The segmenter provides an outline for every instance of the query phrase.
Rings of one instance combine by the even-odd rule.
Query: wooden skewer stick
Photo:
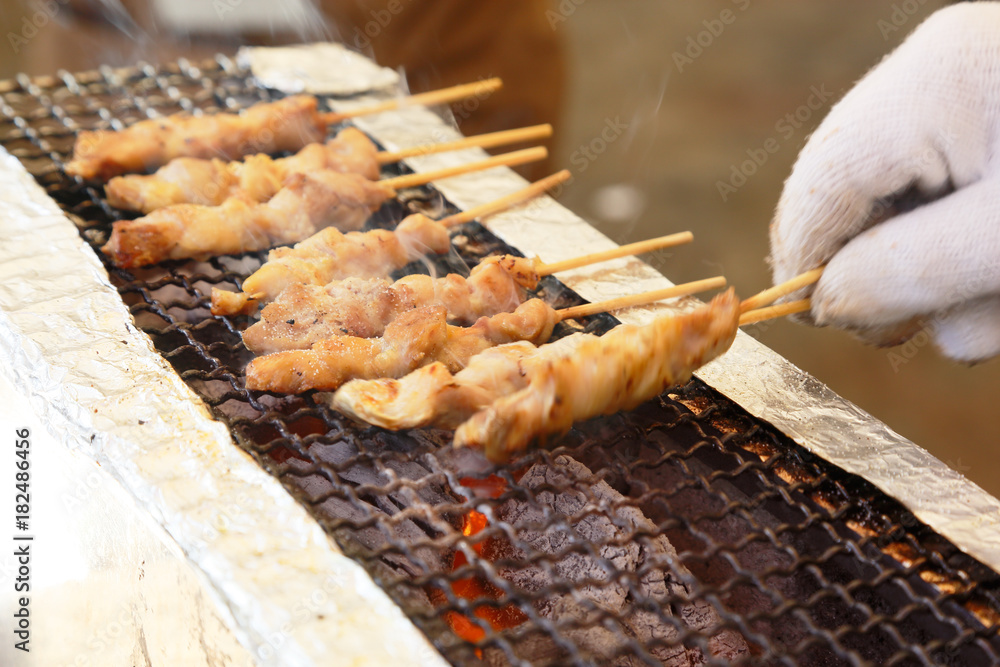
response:
[[[726,278],[718,276],[671,287],[579,306],[563,309],[556,312],[560,315],[560,321],[588,316],[603,312],[608,312],[638,305],[645,305],[665,299],[689,295],[704,291],[726,287]]]
[[[493,78],[475,82],[403,97],[396,98],[364,107],[342,112],[334,112],[323,114],[323,120],[329,124],[334,124],[350,118],[379,113],[407,106],[430,106],[448,103],[472,97],[485,97],[502,88],[502,82],[500,78]]]
[[[541,179],[520,190],[483,205],[437,221],[445,227],[454,226],[496,213],[500,212],[538,196],[553,187],[569,179],[571,175],[568,170],[563,170],[557,173]],[[255,301],[265,297],[263,293],[247,294],[247,299]]]
[[[502,154],[484,160],[432,171],[405,175],[381,180],[379,182],[395,189],[399,189],[423,185],[435,180],[440,180],[454,176],[501,166],[515,166],[544,159],[549,155],[544,147],[535,147]]]
[[[818,281],[825,267],[820,267],[801,274],[785,282],[767,289],[741,302],[741,312],[745,313],[774,303],[778,299],[793,293],[802,288]]]
[[[549,264],[541,264],[538,268],[539,276],[545,276],[568,270],[623,257],[637,255],[668,247],[684,244],[693,241],[693,233],[686,231],[629,244],[608,250],[589,254]]]
[[[807,311],[811,309],[811,299],[806,299],[799,300],[747,311],[742,314],[739,321],[739,325],[742,326],[767,320]]]
[[[520,190],[487,203],[439,220],[440,224],[449,227],[460,225],[504,211],[538,196],[571,178],[571,173],[567,170],[562,170],[554,174],[539,180]]]
[[[453,141],[422,145],[396,151],[384,151],[377,153],[377,160],[379,164],[387,164],[400,161],[405,158],[459,150],[476,147],[483,148],[492,148],[511,144],[537,141],[552,136],[553,128],[549,123],[516,129],[494,132],[468,137]]]
[[[682,232],[630,244],[609,250],[585,255],[551,264],[538,264],[536,273],[540,277],[550,275],[556,272],[585,266],[632,255],[689,242],[694,238],[690,232]],[[527,196],[535,194],[540,186],[550,185],[542,179],[514,195]],[[677,287],[667,288],[669,295],[659,298],[669,298]],[[255,299],[262,295],[248,295],[250,299]]]

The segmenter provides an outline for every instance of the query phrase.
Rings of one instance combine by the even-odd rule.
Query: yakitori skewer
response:
[[[468,137],[454,141],[418,146],[398,151],[380,152],[367,136],[357,128],[346,128],[325,143],[310,144],[291,156],[283,158],[273,158],[266,154],[251,155],[244,161],[227,161],[216,158],[207,159],[187,157],[174,159],[154,173],[146,175],[132,174],[112,178],[104,188],[109,203],[117,208],[147,213],[168,206],[184,203],[217,206],[233,196],[240,195],[252,201],[265,202],[275,195],[291,176],[299,173],[308,175],[321,170],[358,174],[370,180],[379,179],[380,166],[409,157],[452,151],[473,147],[490,148],[538,140],[551,136],[552,126],[547,124]]]
[[[329,125],[358,116],[377,113],[408,105],[430,105],[446,103],[474,96],[485,96],[502,87],[499,78],[482,81],[392,100],[342,113],[322,113],[318,111],[317,100],[313,96],[296,95],[273,102],[254,105],[241,114],[222,112],[205,115],[180,114],[140,121],[119,131],[110,130],[82,131],[77,138],[72,159],[65,167],[67,174],[85,179],[107,179],[124,173],[143,172],[160,167],[175,158],[184,157],[234,159],[258,153],[273,153],[298,150],[309,144],[324,141]]]
[[[670,345],[649,358],[648,370],[675,384],[685,381],[692,370],[728,349],[735,334],[737,318],[739,326],[808,309],[808,299],[746,311],[742,315],[734,297],[728,294],[716,298],[709,306],[685,315],[661,317],[657,328],[628,331],[626,327],[618,327],[597,342],[588,334],[576,334],[537,348],[529,342],[511,343],[486,350],[472,359],[466,367],[454,375],[443,363],[431,363],[399,379],[353,380],[338,389],[331,402],[334,408],[370,424],[393,430],[427,427],[455,428],[505,396],[512,396],[534,383],[545,385],[553,363],[566,364],[575,359],[581,371],[601,348],[613,356],[622,354],[638,336],[645,346],[658,342]],[[793,279],[764,296],[752,297],[742,303],[768,303],[817,280],[815,272],[810,277]],[[487,451],[493,459],[503,459],[511,453],[512,448],[495,437],[487,442]],[[624,375],[611,374],[611,378],[633,378],[637,367],[628,360],[620,360],[618,367]],[[627,398],[637,403],[657,390],[653,389]],[[601,383],[587,384],[582,376],[578,378],[582,392]],[[552,394],[534,394],[533,406]],[[671,321],[674,327],[665,335],[663,326]],[[635,356],[644,354],[649,347],[634,349]],[[513,446],[526,443],[523,432]],[[576,414],[601,414],[595,410],[587,410]],[[604,406],[605,413],[618,404],[610,403]]]
[[[601,312],[610,312],[663,300],[724,287],[726,283],[725,279],[720,276],[638,294],[615,298],[600,302],[587,304],[565,309],[562,311],[564,318],[586,317]]]
[[[355,174],[344,174],[328,170],[291,176],[276,195],[264,203],[253,202],[239,196],[228,199],[220,206],[206,206],[183,204],[165,207],[136,220],[122,220],[114,223],[110,240],[102,249],[118,267],[133,268],[171,259],[195,258],[255,251],[304,240],[324,228],[333,227],[342,231],[356,231],[399,188],[412,187],[459,174],[502,166],[518,165],[544,158],[548,153],[543,147],[537,147],[504,154],[457,167],[372,181]]]
[[[572,316],[572,312],[558,311],[539,299],[532,299],[523,303],[513,312],[480,318],[472,327],[459,327],[447,324],[447,311],[441,306],[419,308],[408,312],[388,325],[383,336],[378,338],[339,336],[316,343],[310,349],[279,352],[257,357],[246,368],[246,385],[248,389],[286,393],[298,393],[310,390],[333,390],[349,380],[400,377],[415,369],[433,362],[440,362],[451,372],[456,373],[467,365],[476,354],[494,346],[521,340],[539,344],[547,341],[557,323]],[[672,295],[689,294],[708,288],[724,286],[724,278],[676,287]],[[657,300],[662,291],[645,294],[646,303]]]
[[[811,308],[811,300],[807,298],[771,306],[777,300],[794,293],[817,282],[821,276],[825,267],[818,267],[765,290],[744,300],[740,306],[741,313],[740,326],[807,311]]]
[[[808,299],[744,312],[732,290],[714,298],[710,304],[681,315],[665,315],[646,326],[620,326],[601,337],[580,333],[537,348],[529,342],[517,342],[484,350],[456,374],[443,363],[430,363],[399,379],[356,380],[346,383],[333,395],[333,408],[379,427],[396,430],[430,426],[456,428],[455,445],[482,446],[491,460],[500,461],[525,448],[533,439],[568,429],[576,421],[633,407],[690,377],[693,371],[728,350],[744,318],[755,321],[808,309]],[[803,279],[772,293],[773,300],[803,287]]]
[[[811,299],[807,298],[752,310],[746,311],[740,316],[739,325],[743,326],[767,320],[807,311],[811,309]]]
[[[599,251],[557,262],[546,264],[544,275],[550,275],[618,258],[641,254],[692,242],[694,237],[690,230],[636,242],[603,251]]]
[[[728,350],[735,337],[739,303],[731,290],[714,298],[709,304],[687,314],[663,316],[645,326],[619,326],[603,336],[582,340],[569,355],[545,363],[530,374],[527,386],[512,394],[501,396],[473,415],[455,430],[454,445],[481,447],[492,461],[503,460],[527,447],[533,440],[568,430],[576,422],[600,415],[634,408],[669,388],[687,382],[695,370]]]
[[[461,84],[447,88],[390,99],[383,102],[362,106],[342,112],[333,112],[324,114],[325,121],[330,124],[342,122],[349,119],[388,111],[408,106],[434,106],[474,97],[483,98],[502,88],[502,81],[498,76],[465,84]]]
[[[352,277],[386,277],[393,271],[428,254],[444,254],[450,249],[449,228],[497,213],[534,198],[570,178],[570,172],[563,170],[492,202],[437,221],[420,214],[409,215],[393,231],[373,230],[363,233],[354,232],[345,235],[332,227],[325,229],[290,248],[276,248],[269,253],[268,261],[244,281],[242,293],[212,290],[212,313],[218,315],[228,315],[251,312],[261,303],[271,302],[288,286],[297,283],[323,286],[334,280]]]
[[[489,257],[473,267],[468,277],[452,274],[437,278],[421,274],[407,275],[393,283],[385,279],[352,277],[322,286],[294,283],[263,309],[260,320],[243,332],[243,342],[248,349],[259,354],[296,349],[305,349],[322,340],[343,334],[365,338],[383,335],[387,325],[408,311],[426,306],[444,306],[450,324],[468,325],[481,318],[515,310],[526,298],[526,290],[536,289],[540,278],[570,266],[576,267],[675,245],[692,240],[691,234],[687,232],[661,237],[558,263],[544,264],[537,259],[506,255]],[[568,310],[575,316],[591,314],[595,304]],[[657,299],[670,298],[678,288],[668,288]],[[616,307],[632,306],[631,299],[625,298]],[[644,294],[638,301],[648,302]],[[706,283],[705,290],[713,286]]]
[[[455,374],[443,362],[426,365],[400,379],[354,380],[341,387],[333,397],[333,408],[369,423],[393,430],[430,426],[457,428],[454,444],[482,447],[490,460],[501,461],[526,448],[533,439],[568,430],[574,422],[634,407],[673,386],[687,382],[694,370],[728,350],[736,335],[740,304],[731,289],[698,309],[679,315],[664,315],[645,326],[619,326],[602,336],[577,334],[537,347],[527,342],[517,342],[485,350]]]
[[[535,142],[552,136],[553,130],[551,124],[540,124],[521,128],[499,131],[466,137],[451,141],[420,145],[394,151],[380,151],[376,153],[376,159],[379,165],[391,164],[407,158],[474,148],[488,149],[520,143]]]
[[[818,268],[807,271],[784,282],[764,290],[759,293],[744,300],[741,304],[741,312],[745,312],[770,305],[776,301],[818,281],[822,274],[825,267]]]
[[[665,315],[646,326],[619,326],[602,337],[579,333],[537,348],[529,342],[516,342],[484,350],[456,374],[443,363],[430,363],[399,379],[353,380],[338,389],[332,400],[333,408],[374,425],[395,430],[431,426],[456,429],[454,445],[482,447],[492,461],[502,461],[527,447],[533,440],[569,429],[576,421],[637,406],[673,385],[688,381],[693,371],[730,348],[739,325],[809,309],[808,299],[775,306],[765,305],[818,280],[819,273],[811,272],[740,303],[731,290],[714,298],[710,304],[681,315]]]

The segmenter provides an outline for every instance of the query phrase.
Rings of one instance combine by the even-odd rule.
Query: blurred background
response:
[[[646,259],[676,283],[724,273],[744,296],[769,286],[767,227],[783,183],[805,139],[837,99],[925,17],[946,3],[939,0],[704,0],[699,3],[656,0],[567,0],[476,3],[447,0],[324,0],[319,7],[306,0],[204,0],[129,2],[70,0],[0,0],[0,75],[41,74],[186,57],[195,60],[218,52],[233,53],[239,45],[337,39],[407,74],[414,91],[492,76],[504,76],[506,88],[473,114],[459,114],[457,120],[466,134],[551,120],[556,127],[550,163],[536,173],[567,167],[575,176],[559,199],[620,244],[688,228],[696,234],[695,244]],[[943,360],[926,340],[890,350],[868,348],[840,332],[777,321],[748,330],[753,335],[995,495],[1000,495],[1000,421],[993,405],[1000,382],[1000,363],[968,368]],[[764,144],[779,147],[761,159]]]

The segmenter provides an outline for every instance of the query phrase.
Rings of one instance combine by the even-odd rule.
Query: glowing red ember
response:
[[[473,612],[476,617],[485,621],[495,630],[500,630],[515,627],[527,620],[527,615],[511,603],[500,607],[481,605]],[[455,580],[451,585],[454,594],[458,597],[471,601],[487,598],[497,600],[503,596],[503,592],[479,575]],[[457,612],[446,612],[445,618],[457,636],[475,644],[484,638],[486,632],[466,616]],[[474,491],[477,497],[497,498],[507,489],[506,481],[494,474],[484,479],[464,478],[460,480],[462,485]],[[470,537],[479,533],[487,527],[488,521],[486,515],[471,509],[462,519],[462,535]],[[456,570],[468,563],[465,553],[457,550],[453,558],[452,569]],[[472,545],[473,551],[480,557],[494,538],[489,537]],[[481,658],[481,652],[477,650],[477,655]]]

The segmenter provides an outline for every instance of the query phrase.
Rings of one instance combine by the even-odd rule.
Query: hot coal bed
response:
[[[105,264],[126,305],[163,356],[230,429],[236,442],[303,504],[346,553],[359,561],[451,663],[458,665],[683,665],[704,664],[803,665],[990,665],[1000,663],[998,574],[969,557],[870,484],[812,455],[697,379],[634,410],[580,424],[566,435],[503,466],[487,465],[478,453],[450,447],[451,432],[428,430],[392,433],[358,424],[324,406],[322,393],[291,396],[246,391],[242,373],[251,356],[239,338],[250,319],[213,317],[208,310],[211,287],[234,289],[262,262],[265,252],[204,261],[175,261],[129,272]],[[0,144],[17,158],[71,218],[95,250],[108,238],[111,222],[125,215],[107,204],[102,187],[69,178],[63,170],[78,130],[122,126],[154,114],[238,109],[272,97],[228,58],[205,63],[113,70],[1,83]],[[449,257],[412,265],[401,271],[465,271],[490,253],[517,252],[474,223],[453,231],[454,250]],[[454,209],[430,188],[404,191],[368,224],[390,228],[408,212],[444,213]],[[581,299],[552,278],[544,279],[538,294],[555,307],[574,305]],[[559,325],[557,337],[580,329],[602,334],[617,323],[607,315]]]

